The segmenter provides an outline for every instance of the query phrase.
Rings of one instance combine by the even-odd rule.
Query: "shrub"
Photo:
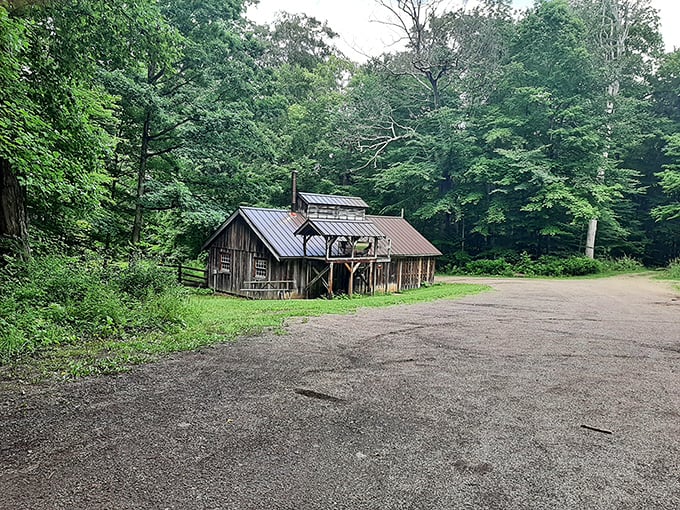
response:
[[[521,254],[514,250],[506,248],[494,248],[480,253],[477,259],[482,260],[497,260],[501,259],[513,265],[517,263],[521,258]]]
[[[442,268],[442,272],[449,274],[459,274],[463,272],[467,263],[468,263],[472,260],[471,256],[463,251],[457,251],[443,256],[439,262]]]
[[[459,269],[461,273],[476,275],[491,275],[510,276],[518,274],[532,276],[550,276],[554,277],[565,276],[582,276],[602,272],[605,268],[604,263],[581,256],[574,256],[566,258],[546,255],[542,256],[537,260],[533,260],[526,251],[515,255],[513,264],[504,258],[494,259],[482,259],[469,262]]]
[[[489,259],[482,259],[469,262],[465,265],[465,272],[469,274],[478,275],[496,275],[509,276],[513,274],[512,266],[503,259],[487,260]]]
[[[177,286],[176,279],[173,271],[168,268],[161,267],[156,264],[149,261],[137,261],[121,270],[118,276],[113,278],[120,290],[136,298],[142,299],[150,293],[155,294],[161,294],[167,290]]]
[[[645,269],[644,265],[638,260],[628,256],[624,255],[625,256],[614,259],[607,259],[602,261],[603,269],[612,272],[630,272],[641,271]]]
[[[118,339],[149,331],[165,331],[182,323],[186,309],[183,289],[173,281],[172,275],[148,262],[138,263],[133,268],[105,267],[100,259],[82,260],[66,257],[50,256],[41,258],[35,258],[28,262],[12,261],[0,271],[0,361],[54,345],[103,338]]]
[[[562,262],[563,274],[569,276],[582,276],[592,274],[596,274],[602,271],[603,266],[599,261],[582,256],[575,256],[563,260]]]
[[[668,278],[675,280],[680,280],[680,257],[670,261],[666,269],[665,276]]]
[[[514,266],[515,273],[532,276],[536,274],[535,264],[527,252],[522,252]]]
[[[564,273],[563,259],[553,256],[543,255],[539,259],[533,263],[533,273],[531,274],[542,276],[554,276],[552,277],[562,276]]]

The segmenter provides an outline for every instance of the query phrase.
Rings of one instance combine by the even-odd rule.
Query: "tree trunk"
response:
[[[147,111],[143,126],[139,164],[138,168],[137,183],[135,213],[131,241],[132,245],[137,245],[141,238],[141,233],[143,218],[143,200],[145,192],[145,185],[147,165],[149,157],[150,125],[151,114]]]
[[[28,219],[26,209],[26,193],[11,168],[9,161],[0,158],[0,254],[18,255],[24,258],[30,257],[30,252],[28,232]]]
[[[428,73],[427,77],[431,87],[433,98],[433,109],[438,110],[441,105],[441,98],[438,81],[431,73]]]
[[[587,234],[585,250],[585,256],[591,259],[594,259],[595,242],[598,223],[598,219],[591,219],[588,226],[588,230]]]

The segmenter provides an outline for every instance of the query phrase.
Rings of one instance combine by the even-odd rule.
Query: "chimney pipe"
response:
[[[297,171],[293,170],[291,175],[292,179],[292,188],[291,207],[291,211],[296,213],[297,209]]]

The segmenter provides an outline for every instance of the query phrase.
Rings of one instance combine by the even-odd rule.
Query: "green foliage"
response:
[[[287,206],[290,170],[298,170],[300,190],[359,195],[366,199],[374,213],[404,214],[447,255],[465,251],[477,258],[504,258],[510,265],[519,262],[510,255],[527,251],[531,258],[581,252],[588,219],[599,218],[597,256],[633,255],[659,265],[678,255],[677,137],[680,51],[660,57],[658,28],[654,12],[638,1],[631,12],[612,11],[623,4],[599,0],[541,2],[513,17],[507,0],[480,2],[422,17],[420,48],[413,47],[358,65],[337,53],[332,26],[304,16],[282,14],[272,27],[253,27],[244,17],[244,0],[143,0],[100,2],[73,0],[66,8],[55,2],[32,2],[10,12],[0,6],[0,155],[25,187],[34,252],[54,243],[67,253],[99,252],[118,260],[127,257],[132,230],[137,231],[136,248],[148,256],[177,260],[196,258],[205,239],[238,205]],[[607,109],[608,87],[616,75],[620,89],[609,114]],[[615,56],[612,41],[621,34],[629,37],[624,54]],[[628,16],[626,34],[616,32],[617,14]],[[452,255],[443,264],[462,269],[468,261]],[[506,252],[484,254],[494,247]],[[559,272],[552,262],[545,271]]]
[[[2,284],[0,295],[0,358],[4,360],[52,346],[107,338],[120,339],[132,337],[142,332],[169,331],[184,323],[186,316],[184,293],[167,271],[144,261],[129,267],[106,266],[98,259],[81,260],[67,257],[52,256],[43,258],[34,258],[28,262],[13,261],[4,268],[0,274]]]
[[[666,269],[663,274],[664,278],[675,280],[680,280],[680,259],[675,259],[670,261]]]
[[[500,249],[497,253],[504,253],[502,257],[492,258],[483,258],[458,265],[451,265],[446,267],[445,272],[459,274],[499,276],[549,276],[553,277],[572,276],[582,276],[600,273],[605,271],[614,272],[626,272],[640,270],[641,264],[628,258],[621,259],[605,263],[581,256],[563,257],[549,256],[545,255],[534,260],[525,251],[519,254]]]
[[[137,261],[123,268],[117,276],[116,285],[126,293],[135,298],[142,300],[154,295],[159,295],[176,286],[176,277],[172,270],[159,267],[156,263],[149,261]]]
[[[668,138],[668,144],[664,149],[664,154],[669,158],[671,162],[663,166],[664,170],[656,174],[659,178],[659,183],[664,192],[669,198],[669,203],[658,206],[652,210],[652,216],[658,221],[668,221],[680,219],[680,134],[674,134]]]
[[[61,374],[65,377],[77,377],[125,371],[132,365],[148,361],[161,354],[190,350],[206,345],[233,340],[239,336],[258,333],[269,327],[280,332],[286,320],[292,318],[304,318],[329,314],[351,314],[361,308],[390,306],[419,303],[442,299],[454,299],[488,290],[487,286],[462,284],[448,285],[438,284],[397,294],[367,296],[356,296],[351,299],[316,300],[254,301],[205,295],[202,291],[179,303],[170,288],[160,296],[147,299],[145,311],[154,306],[159,306],[172,316],[164,327],[146,328],[123,334],[100,334],[95,338],[72,337],[68,345],[63,344],[65,328],[57,328],[53,346],[60,346],[42,352],[32,360],[38,371]],[[0,336],[0,363],[10,362],[20,354],[33,352],[41,346],[26,344],[21,327],[13,327],[16,334]],[[172,326],[179,310],[184,320],[181,328]],[[44,311],[37,310],[32,319],[44,317]],[[7,326],[6,317],[0,314],[0,325]],[[139,313],[133,307],[126,313]],[[7,301],[4,297],[0,303],[4,305]]]
[[[613,259],[605,259],[601,261],[605,271],[610,272],[619,272],[626,273],[639,272],[645,270],[645,266],[637,259],[625,255],[621,257]]]
[[[603,267],[600,261],[584,257],[571,257],[563,261],[562,270],[563,274],[567,276],[582,276],[592,274],[596,274],[602,271]]]
[[[503,259],[497,259],[493,260],[485,259],[468,262],[465,266],[465,272],[474,275],[491,275],[512,276],[512,266]]]

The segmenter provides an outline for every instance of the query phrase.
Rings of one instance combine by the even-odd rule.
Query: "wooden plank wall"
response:
[[[291,280],[295,282],[291,297],[298,298],[316,298],[327,293],[323,283],[319,280],[309,289],[305,290],[307,284],[316,276],[316,272],[324,269],[327,265],[320,261],[297,259],[277,261],[268,249],[259,239],[240,216],[214,240],[209,250],[208,271],[208,286],[220,292],[251,297],[277,299],[277,292],[257,293],[245,293],[239,289],[251,287],[243,282],[255,279],[254,262],[256,257],[266,259],[268,263],[268,271],[267,280]],[[391,262],[376,263],[376,292],[396,292],[420,287],[423,282],[434,283],[435,257],[409,257],[407,258],[393,258]],[[346,291],[348,273],[342,264],[335,264],[335,292]],[[231,270],[229,274],[220,272],[220,254],[223,250],[231,254]],[[359,294],[366,294],[371,291],[366,282],[356,275],[354,282],[354,291]],[[370,271],[366,268],[365,279],[370,283]]]
[[[217,291],[250,297],[277,299],[277,292],[246,293],[240,290],[251,286],[243,283],[255,279],[255,258],[261,258],[267,260],[268,273],[266,280],[291,280],[295,282],[290,297],[305,297],[302,293],[308,281],[308,270],[307,265],[303,259],[283,260],[279,262],[253,232],[241,217],[234,220],[213,242],[209,250],[208,271],[209,286]],[[231,270],[228,274],[220,272],[220,254],[224,251],[231,255]]]
[[[397,292],[421,287],[422,283],[426,282],[431,284],[434,283],[435,265],[435,257],[411,257],[409,258],[392,258],[391,263],[382,263],[377,265],[377,281],[376,292]]]

